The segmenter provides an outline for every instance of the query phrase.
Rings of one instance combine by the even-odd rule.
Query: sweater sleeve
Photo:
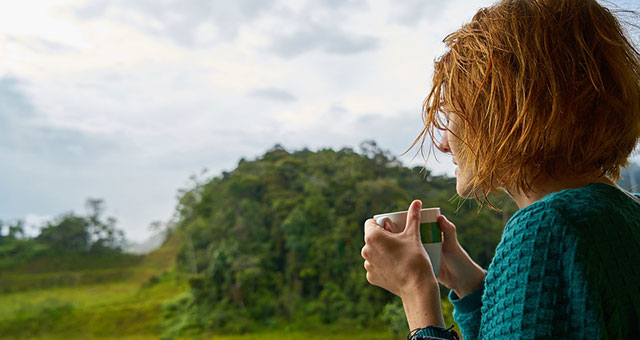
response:
[[[449,299],[453,305],[454,309],[453,314],[453,318],[460,328],[464,339],[477,339],[481,321],[482,296],[484,291],[484,279],[482,283],[476,290],[460,299],[452,289],[449,294]]]

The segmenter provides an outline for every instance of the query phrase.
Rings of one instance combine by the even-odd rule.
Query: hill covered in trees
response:
[[[174,320],[175,331],[214,330],[237,332],[276,327],[308,328],[317,325],[322,327],[367,328],[402,321],[398,299],[382,289],[368,285],[359,252],[363,245],[363,222],[376,213],[405,210],[413,199],[422,199],[424,207],[439,207],[458,227],[460,240],[472,257],[485,267],[489,264],[506,220],[516,209],[514,203],[506,204],[498,197],[498,205],[506,207],[503,213],[477,207],[474,203],[455,199],[455,179],[433,175],[421,167],[407,168],[373,143],[364,143],[360,154],[350,149],[289,152],[278,145],[254,161],[241,160],[235,170],[198,184],[182,196],[178,207],[179,219],[175,230],[183,242],[177,261],[180,271],[190,274],[190,291],[167,310],[167,317]]]

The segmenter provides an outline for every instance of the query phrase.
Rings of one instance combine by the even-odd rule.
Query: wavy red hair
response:
[[[481,203],[488,202],[487,195],[502,186],[528,192],[537,178],[547,176],[558,179],[597,172],[615,181],[620,177],[620,168],[625,166],[640,137],[640,55],[611,11],[593,0],[503,0],[491,7],[480,9],[470,22],[444,39],[448,49],[435,63],[431,89],[423,105],[424,128],[412,145],[420,144],[421,151],[427,136],[431,139],[430,155],[437,143],[435,131],[447,129],[442,117],[445,109],[458,116],[458,138],[462,144],[456,158],[470,170],[472,190]]]

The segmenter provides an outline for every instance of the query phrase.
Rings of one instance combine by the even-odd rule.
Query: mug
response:
[[[442,244],[441,231],[437,221],[437,216],[440,215],[440,207],[430,208],[421,209],[420,230],[421,239],[424,247],[428,254],[431,261],[435,276],[437,277],[440,267],[441,262]],[[374,215],[373,217],[378,225],[383,226],[385,221],[388,220],[397,226],[401,226],[404,227],[406,225],[407,211],[387,213]]]

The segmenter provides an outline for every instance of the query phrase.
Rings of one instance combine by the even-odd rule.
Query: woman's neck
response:
[[[533,186],[531,191],[524,192],[511,189],[507,189],[505,190],[517,205],[521,209],[541,199],[548,194],[566,189],[578,188],[593,182],[600,182],[615,186],[615,183],[603,176],[597,176],[593,175],[562,180],[558,180],[550,178],[537,182],[537,184]]]

